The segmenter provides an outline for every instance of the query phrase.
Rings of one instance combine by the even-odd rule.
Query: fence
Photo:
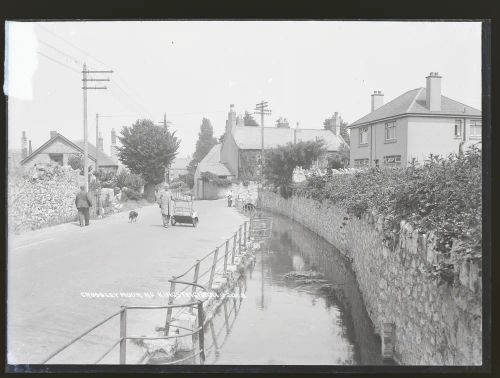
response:
[[[170,363],[176,363],[199,356],[199,360],[202,365],[205,360],[204,334],[203,329],[205,325],[203,303],[209,298],[200,299],[186,303],[178,304],[174,303],[176,296],[185,291],[191,289],[191,298],[196,297],[199,290],[207,294],[213,290],[216,273],[221,273],[225,277],[228,272],[228,264],[235,265],[235,260],[237,256],[242,254],[243,248],[249,240],[248,221],[245,221],[232,236],[208,254],[195,262],[192,266],[179,276],[173,276],[170,280],[170,294],[167,306],[122,306],[120,310],[93,326],[58,349],[45,359],[42,364],[46,363],[90,333],[116,317],[120,316],[119,338],[100,356],[94,364],[98,364],[101,361],[119,345],[119,364],[127,364],[127,340],[164,340],[191,336],[198,339],[198,351],[193,351],[193,354]],[[164,336],[131,336],[127,334],[127,314],[129,310],[157,310],[161,309],[167,309],[165,327],[156,329],[164,332]],[[186,329],[189,333],[169,335],[169,329],[173,321],[179,316],[182,311],[189,310],[192,314],[196,307],[197,327],[192,329],[175,324],[175,328]],[[176,293],[176,285],[185,285],[184,289]],[[187,279],[189,272],[193,272],[192,279]],[[174,309],[178,311],[174,314]]]

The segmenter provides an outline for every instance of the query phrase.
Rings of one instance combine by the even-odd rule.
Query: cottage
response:
[[[230,179],[235,177],[221,160],[221,150],[222,144],[215,144],[212,148],[197,166],[194,176],[194,183],[193,192],[196,198],[201,199],[214,199],[222,197],[221,189],[210,183],[204,182],[201,177],[201,173],[208,172],[222,179]]]
[[[260,174],[258,173],[262,142],[262,136],[261,127],[244,126],[239,116],[237,118],[232,104],[226,124],[226,133],[221,148],[221,162],[225,164],[234,177],[250,179],[255,178]],[[264,127],[264,149],[268,149],[289,143],[296,143],[302,141],[307,141],[324,140],[327,151],[327,155],[321,160],[325,163],[328,156],[334,156],[339,157],[340,145],[347,145],[341,136],[339,128],[325,129],[312,129],[276,127]]]
[[[68,165],[68,160],[71,156],[84,154],[84,141],[71,141],[55,131],[51,131],[49,140],[26,157],[20,163],[22,166],[29,167],[36,165],[51,164],[55,163],[62,165]],[[119,164],[114,161],[100,149],[97,149],[92,143],[88,143],[89,167],[95,167],[97,159],[98,168],[103,170],[116,172]]]
[[[416,88],[405,93],[384,105],[382,92],[376,90],[371,96],[371,112],[350,125],[350,167],[359,168],[374,166],[405,166],[409,163],[416,162],[422,162],[432,154],[445,156],[451,153],[457,153],[460,149],[464,150],[472,144],[480,144],[481,140],[482,117],[479,110],[446,97],[441,94],[441,77],[436,72],[432,72],[427,78],[426,88]]]

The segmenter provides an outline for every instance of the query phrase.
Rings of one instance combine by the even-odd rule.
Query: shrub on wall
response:
[[[75,196],[79,189],[78,180],[79,172],[73,170],[69,167],[63,167],[55,165],[24,174],[13,174],[8,176],[8,227],[9,231],[17,232],[31,230],[75,220],[77,212],[74,204]]]
[[[201,180],[204,182],[210,182],[221,188],[226,188],[232,185],[232,183],[229,179],[225,178],[220,178],[216,175],[210,172],[202,172],[200,176]]]
[[[482,258],[482,162],[481,151],[476,147],[472,147],[464,154],[454,154],[444,158],[436,156],[430,158],[422,165],[412,165],[405,169],[372,169],[349,175],[334,175],[330,174],[310,176],[304,181],[295,185],[295,194],[305,196],[320,201],[326,200],[340,205],[350,213],[359,217],[364,213],[373,210],[387,217],[386,231],[398,231],[402,220],[408,221],[422,233],[432,233],[435,238],[435,248],[446,258],[434,269],[443,277],[448,276],[452,273],[453,265],[465,260],[477,260]]]

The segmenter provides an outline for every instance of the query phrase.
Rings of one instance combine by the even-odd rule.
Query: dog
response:
[[[135,222],[137,221],[138,213],[135,211],[133,210],[129,212],[129,222],[135,221]]]

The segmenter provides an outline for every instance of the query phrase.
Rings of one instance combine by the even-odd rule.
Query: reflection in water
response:
[[[273,214],[273,232],[265,250],[257,255],[255,266],[247,274],[246,282],[242,285],[246,298],[233,299],[224,304],[205,331],[208,348],[206,363],[211,364],[343,364],[381,364],[380,340],[376,335],[363,303],[356,279],[349,262],[331,244],[294,221]],[[283,275],[293,270],[297,271],[314,270],[323,274],[327,284],[313,285],[309,283],[284,280]],[[219,339],[224,329],[224,339]]]

